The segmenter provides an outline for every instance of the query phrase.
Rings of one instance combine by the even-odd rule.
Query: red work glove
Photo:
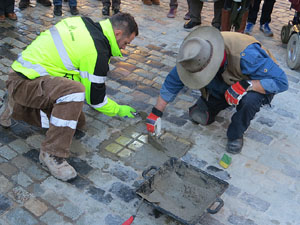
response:
[[[153,107],[152,111],[146,119],[147,123],[146,125],[147,127],[148,132],[152,133],[154,135],[159,135],[161,131],[161,118],[163,114],[162,112],[154,107]]]
[[[229,87],[226,91],[225,94],[225,98],[228,104],[231,105],[235,105],[235,106],[239,104],[239,102],[242,98],[247,92],[247,91],[251,90],[252,86],[252,84],[251,82],[246,80],[242,80],[242,81],[237,82]]]

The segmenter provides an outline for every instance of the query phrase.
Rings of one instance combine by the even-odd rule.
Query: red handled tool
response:
[[[143,200],[142,198],[138,206],[134,215],[133,215],[122,224],[123,225],[128,225],[132,224],[132,223],[134,220],[138,212],[138,211],[140,208],[143,202]]]

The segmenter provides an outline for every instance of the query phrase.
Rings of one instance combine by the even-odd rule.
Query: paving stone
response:
[[[13,204],[9,199],[0,193],[0,216],[12,206]],[[1,220],[0,223],[1,225]]]
[[[282,116],[293,119],[296,119],[294,114],[285,110],[286,109],[282,109],[278,108],[279,109],[275,110],[275,114],[276,113]]]
[[[31,146],[36,149],[39,149],[45,137],[42,135],[33,135],[29,137],[26,140],[27,143]]]
[[[185,119],[183,119],[179,117],[171,115],[170,115],[166,117],[165,115],[164,119],[166,120],[177,125],[177,126],[181,126],[180,127],[186,124],[187,122],[187,120]]]
[[[155,97],[159,96],[159,90],[158,90],[154,88],[142,85],[138,85],[137,88],[142,92],[153,97]]]
[[[16,167],[9,163],[1,163],[0,165],[0,169],[1,173],[8,177],[10,177],[17,173],[18,171],[18,169]]]
[[[78,140],[85,136],[85,132],[80,130],[76,129],[74,136],[75,139]]]
[[[33,183],[32,179],[24,173],[22,172],[21,172],[17,174],[12,177],[12,180],[19,184],[20,185],[24,187],[28,187],[29,185]]]
[[[270,203],[263,200],[257,197],[247,193],[243,193],[240,197],[241,200],[245,202],[245,203],[249,205],[256,210],[264,212],[270,207]]]
[[[138,141],[135,141],[129,145],[128,148],[134,151],[137,151],[142,148],[144,144]]]
[[[2,146],[1,148],[0,146],[0,155],[4,158],[8,160],[9,160],[17,156],[17,153],[13,151],[13,150],[6,146]]]
[[[258,142],[265,143],[263,144],[269,145],[273,139],[272,137],[258,131],[254,129],[250,128],[249,128],[245,134],[245,136],[249,138]]]
[[[32,178],[36,180],[41,181],[45,179],[49,176],[49,173],[44,170],[40,169],[37,165],[33,164],[28,168],[26,169],[26,173]]]
[[[117,215],[108,214],[105,218],[105,225],[118,225],[123,224],[124,220],[124,219]]]
[[[23,140],[19,139],[18,139],[14,141],[10,143],[9,142],[9,147],[10,147],[15,151],[20,154],[21,154],[25,153],[30,150],[30,148]]]
[[[57,206],[62,205],[63,202],[67,200],[66,199],[60,195],[59,195],[55,193],[48,193],[46,194],[41,196],[42,200],[43,199],[54,207],[59,207]]]
[[[21,187],[19,186],[14,187],[10,192],[8,192],[9,197],[13,199],[16,202],[20,204],[23,204],[30,199],[31,195],[32,197],[31,193],[30,193]]]
[[[36,163],[39,163],[39,151],[35,149],[31,149],[31,150],[25,153],[23,153],[23,157],[24,156],[29,159]]]
[[[136,69],[136,66],[125,62],[118,62],[114,64],[117,68],[123,68],[127,70],[132,72],[132,71]]]
[[[237,197],[238,195],[241,191],[241,189],[237,187],[233,186],[235,185],[230,184],[226,190],[225,193],[230,196],[233,197]]]
[[[12,164],[13,164],[18,168],[24,170],[29,167],[32,163],[32,162],[28,160],[28,159],[21,155],[19,155],[11,160]]]
[[[134,190],[124,184],[119,182],[115,182],[114,184],[113,182],[111,189],[109,191],[113,193],[118,197],[124,201],[126,202],[130,202],[131,201],[135,198],[136,198],[136,194],[135,194]]]
[[[6,213],[6,218],[9,222],[10,224],[15,225],[21,225],[19,224],[26,225],[33,225],[38,224],[38,222],[34,217],[30,215],[30,213],[26,211],[22,208],[17,208],[11,211],[7,214]]]
[[[27,126],[29,125],[20,124],[22,123],[17,123],[17,124],[11,127],[10,129],[12,132],[14,134],[19,137],[23,139],[26,139],[34,134],[34,132]]]
[[[48,209],[48,207],[42,202],[35,198],[30,198],[24,205],[25,208],[36,216],[38,217],[45,213]]]
[[[92,198],[100,202],[105,204],[109,204],[113,199],[113,198],[110,194],[106,194],[105,196],[105,191],[99,188],[98,188],[91,186],[88,188],[88,192]]]
[[[88,174],[93,168],[85,161],[78,158],[72,157],[68,158],[67,160],[71,166],[73,166],[79,174],[84,175]]]
[[[40,220],[46,224],[49,225],[57,224],[62,222],[63,221],[63,217],[59,215],[55,212],[52,209],[51,211],[47,211],[44,215],[40,217]]]
[[[125,146],[131,142],[133,140],[129,138],[124,136],[121,136],[119,137],[115,140],[117,143],[122,145]]]
[[[120,165],[117,165],[111,169],[110,172],[111,174],[115,176],[122,181],[127,182],[129,182],[135,180],[138,176],[138,174],[131,170],[127,168]]]
[[[64,214],[66,216],[72,219],[73,220],[74,220],[78,219],[83,212],[76,206],[70,202],[64,202],[62,206],[58,207],[57,210]]]
[[[235,215],[230,215],[228,218],[228,222],[234,225],[257,225],[253,220],[245,218],[241,216]]]
[[[69,181],[68,182],[76,187],[81,190],[85,189],[85,188],[91,184],[91,183],[88,179],[78,176],[76,178]]]
[[[267,125],[268,127],[272,127],[275,123],[276,122],[272,120],[272,119],[264,117],[259,117],[257,120],[257,122],[262,123],[260,124]]]
[[[1,127],[0,128],[0,143],[4,144],[8,144],[17,139],[16,137],[12,135],[8,132],[7,131],[7,130]]]
[[[105,150],[114,154],[120,151],[123,147],[121,145],[114,143],[112,143],[108,145],[105,147]]]
[[[122,149],[119,153],[118,151],[117,156],[121,157],[122,158],[127,158],[133,154],[133,151],[130,150],[126,148]]]
[[[33,195],[37,197],[41,197],[45,192],[45,191],[41,186],[39,183],[36,183],[31,186],[32,188],[32,190],[30,191]]]
[[[10,190],[13,186],[13,185],[8,179],[1,175],[0,176],[0,193],[5,193]]]

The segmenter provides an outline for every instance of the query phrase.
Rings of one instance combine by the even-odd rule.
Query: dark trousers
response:
[[[242,98],[236,108],[237,111],[234,114],[231,119],[231,122],[227,130],[227,137],[232,140],[235,139],[242,138],[244,133],[249,126],[251,121],[254,117],[256,113],[260,111],[260,107],[265,104],[269,104],[274,96],[269,94],[270,95],[261,94],[257,92],[250,91]],[[207,101],[202,98],[200,99],[206,103],[210,117],[213,118],[222,110],[226,109],[229,106],[224,97],[217,98],[211,95],[210,95]]]
[[[176,8],[177,10],[178,6],[178,0],[170,0],[170,5],[169,3],[170,8]],[[188,8],[190,12],[190,1],[192,0],[187,0]]]
[[[115,9],[120,9],[121,0],[112,0],[112,2],[111,4],[111,0],[102,0],[102,3],[104,7],[110,7],[112,5],[112,8]]]
[[[264,0],[260,20],[260,25],[262,25],[266,23],[270,23],[271,21],[271,16],[274,5],[276,0]],[[249,11],[248,19],[247,21],[252,23],[255,24],[257,19],[257,17],[261,2],[261,0],[254,0],[253,4],[254,5],[250,4]]]
[[[190,16],[192,21],[195,22],[201,23],[201,13],[203,6],[203,2],[199,0],[190,0]],[[212,26],[213,26],[219,29],[221,25],[221,21],[222,9],[224,6],[224,1],[226,0],[219,0],[215,2],[214,3],[214,17],[212,21]]]
[[[15,0],[1,0],[0,3],[0,15],[4,15],[8,13],[13,13],[14,11]]]

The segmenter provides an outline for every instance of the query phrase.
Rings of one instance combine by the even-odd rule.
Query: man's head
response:
[[[117,13],[110,18],[110,21],[112,25],[115,35],[118,45],[120,49],[125,49],[126,45],[130,43],[137,35],[138,37],[138,28],[137,24],[132,16],[128,13]]]
[[[184,40],[180,47],[176,63],[177,71],[182,82],[187,86],[194,89],[200,89],[207,85],[214,77],[219,69],[221,64],[224,57],[224,41],[222,36],[220,32],[216,28],[207,26],[203,26],[196,29],[189,34]]]

